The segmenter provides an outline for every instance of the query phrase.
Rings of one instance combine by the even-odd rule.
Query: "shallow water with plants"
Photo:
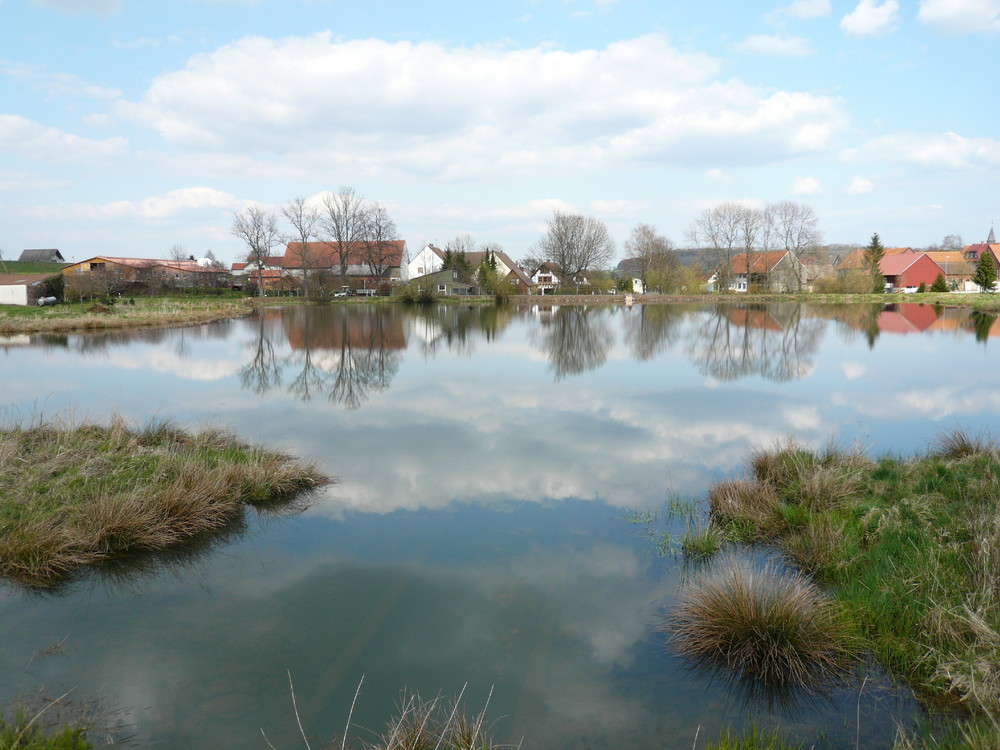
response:
[[[791,437],[808,448],[861,443],[873,454],[921,452],[944,430],[961,423],[971,434],[1000,425],[1000,405],[988,376],[1000,362],[1000,323],[955,309],[913,305],[730,306],[518,307],[343,305],[265,309],[250,317],[185,328],[0,337],[0,373],[8,423],[58,415],[105,423],[115,413],[138,424],[165,418],[186,429],[225,428],[245,440],[297,456],[338,479],[296,513],[244,516],[219,533],[170,550],[102,563],[53,591],[39,592],[7,580],[0,589],[0,705],[57,696],[113,712],[116,736],[132,736],[137,743],[190,748],[303,746],[299,722],[315,748],[344,731],[350,713],[353,736],[364,740],[383,730],[404,692],[461,699],[470,717],[486,707],[493,739],[533,748],[692,748],[753,725],[817,747],[891,748],[897,730],[924,720],[916,700],[863,656],[845,677],[821,690],[757,691],[687,660],[668,644],[663,625],[689,582],[714,564],[684,553],[682,540],[697,518],[669,510],[677,498],[700,499],[719,480],[740,474],[753,450]],[[757,547],[737,551],[743,565],[776,566],[777,550]]]

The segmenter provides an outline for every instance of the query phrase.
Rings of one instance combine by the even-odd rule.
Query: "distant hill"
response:
[[[0,264],[0,273],[4,273],[4,267],[6,267],[6,273],[17,274],[17,273],[34,274],[50,273],[54,275],[60,273],[62,268],[70,264],[62,263],[53,263],[3,260]]]

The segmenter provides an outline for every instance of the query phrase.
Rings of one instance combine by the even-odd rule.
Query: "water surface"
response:
[[[974,431],[997,426],[1000,402],[985,375],[998,369],[995,319],[924,306],[733,306],[543,307],[509,308],[350,306],[268,309],[250,318],[182,329],[0,339],[0,371],[11,419],[67,415],[100,420],[117,411],[132,419],[171,418],[187,428],[212,423],[310,460],[340,478],[299,515],[249,519],[221,538],[94,571],[54,594],[37,595],[6,584],[0,591],[4,638],[0,643],[0,699],[71,692],[74,700],[114,707],[138,742],[185,748],[267,747],[260,729],[278,749],[300,744],[289,689],[290,671],[303,724],[316,739],[342,732],[357,684],[364,680],[354,719],[358,736],[383,727],[404,689],[463,699],[471,712],[488,703],[497,739],[540,748],[688,748],[748,720],[779,725],[817,746],[890,747],[896,721],[912,722],[915,708],[905,690],[893,690],[875,669],[822,700],[787,705],[746,699],[717,676],[692,673],[667,647],[658,626],[691,568],[658,548],[632,510],[660,511],[671,496],[702,497],[710,482],[740,471],[751,447],[792,436],[811,446],[859,441],[876,453],[922,451],[941,429],[960,423]]]

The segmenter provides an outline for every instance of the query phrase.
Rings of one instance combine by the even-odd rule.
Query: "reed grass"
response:
[[[754,725],[737,734],[730,729],[725,730],[717,740],[706,745],[705,750],[803,750],[804,746],[800,743],[791,743],[779,729],[762,729]]]
[[[665,626],[675,649],[699,666],[714,668],[720,667],[738,678],[748,677],[779,689],[794,687],[808,691],[848,672],[858,655],[850,624],[842,615],[841,608],[801,574],[781,573],[770,567],[754,570],[730,560],[719,568],[691,579]]]
[[[69,303],[46,308],[0,306],[0,335],[32,333],[54,333],[159,326],[173,326],[199,324],[241,316],[250,313],[257,302],[251,299],[231,300],[190,300],[155,298],[139,298],[135,306],[121,304],[106,308],[107,312],[89,312],[90,304]]]
[[[37,421],[27,426],[16,425],[0,429],[0,472],[6,486],[0,498],[0,574],[31,586],[50,587],[86,565],[141,551],[169,549],[208,531],[219,530],[239,520],[247,504],[261,506],[332,481],[312,464],[303,464],[285,454],[250,445],[225,430],[211,429],[191,432],[161,421],[133,429],[118,415],[105,425]]]

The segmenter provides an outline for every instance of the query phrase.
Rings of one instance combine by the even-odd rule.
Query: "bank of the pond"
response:
[[[91,303],[69,303],[46,308],[0,306],[0,336],[34,333],[65,333],[115,329],[150,327],[171,327],[202,324],[249,314],[260,303],[251,299],[229,299],[137,298],[134,305],[125,300],[110,307]]]
[[[932,704],[943,704],[964,711],[1000,745],[1000,447],[990,439],[952,431],[921,456],[869,458],[860,452],[830,448],[817,453],[792,443],[756,452],[748,463],[748,478],[724,481],[710,488],[709,503],[713,526],[729,539],[765,541],[775,543],[840,602],[871,650],[891,673],[908,682]]]
[[[71,425],[40,422],[0,429],[0,471],[5,487],[0,499],[0,574],[32,587],[50,587],[83,566],[136,552],[168,549],[203,533],[229,526],[241,516],[247,504],[259,506],[291,498],[296,494],[331,482],[319,469],[282,453],[247,444],[229,432],[212,428],[193,433],[160,421],[133,429],[119,417],[113,417],[108,425]]]

